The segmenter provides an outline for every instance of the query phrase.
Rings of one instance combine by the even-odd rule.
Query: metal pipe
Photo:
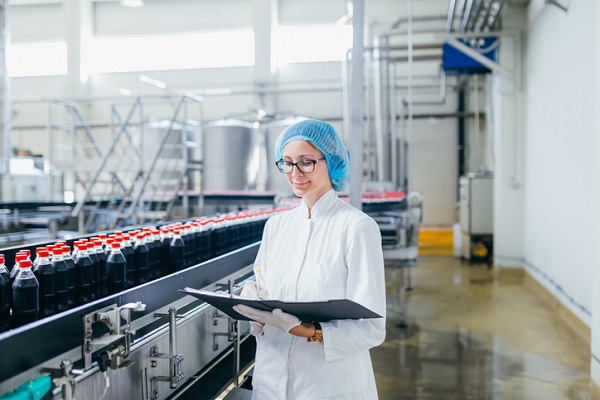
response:
[[[465,32],[468,24],[471,18],[471,14],[473,6],[473,0],[467,0],[467,1],[464,14],[463,13],[461,24],[459,30],[461,32]]]
[[[506,1],[507,0],[500,0],[496,3],[498,3],[498,7],[497,9],[492,16],[491,20],[488,19],[486,25],[484,25],[484,29],[491,30],[496,26],[498,19],[499,21],[498,16],[499,16],[504,5]]]
[[[452,32],[452,28],[456,3],[456,0],[450,0],[449,3],[448,14],[446,26],[446,32]]]
[[[353,36],[352,59],[352,92],[351,119],[350,142],[350,148],[353,155],[350,159],[350,185],[349,196],[350,204],[361,211],[362,207],[362,162],[363,142],[362,137],[364,122],[363,95],[364,73],[363,75],[364,63],[364,0],[353,0]]]
[[[472,31],[476,25],[481,16],[480,15],[483,9],[482,4],[483,0],[476,0],[475,7],[474,5],[473,13],[474,17],[470,20],[468,26],[466,27],[466,31]]]
[[[375,67],[374,80],[374,107],[376,150],[377,148],[376,158],[377,170],[376,177],[377,181],[382,181],[383,179],[382,175],[383,167],[383,124],[382,101],[383,94],[382,93],[383,87],[382,89],[381,68],[382,70],[381,63],[383,59],[377,55],[381,52],[380,47],[376,45],[374,53],[374,63]],[[378,45],[380,40],[384,40],[388,39],[383,37],[375,41],[377,45]]]
[[[410,193],[412,176],[411,177],[412,150],[413,142],[412,138],[413,130],[413,87],[412,88],[413,80],[413,62],[412,58],[413,34],[413,25],[411,20],[408,25],[408,42],[410,50],[409,51],[409,69],[408,67],[409,86],[407,96],[408,107],[407,120],[407,134],[406,136],[408,144],[406,165],[407,171],[407,183],[406,191],[407,195]],[[413,12],[413,0],[409,0],[407,3],[409,18],[412,18]]]
[[[396,65],[392,63],[389,66],[390,92],[390,100],[389,104],[390,116],[390,125],[391,147],[391,160],[390,164],[391,168],[391,180],[394,185],[394,189],[398,189],[398,171],[399,167],[398,162],[398,148],[397,127],[396,120],[397,112],[396,95],[396,87],[395,83],[396,73],[395,74]]]

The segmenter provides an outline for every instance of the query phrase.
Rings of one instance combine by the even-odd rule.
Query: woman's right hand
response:
[[[267,299],[268,295],[266,289],[258,289],[257,285],[255,280],[250,280],[245,283],[240,296],[256,299]],[[254,322],[256,321],[250,321],[250,333],[254,336],[259,336],[263,334],[264,323]]]
[[[259,289],[255,280],[248,280],[245,284],[241,292],[241,296],[255,299],[259,299],[263,300],[268,299],[268,294],[266,290],[261,288]]]

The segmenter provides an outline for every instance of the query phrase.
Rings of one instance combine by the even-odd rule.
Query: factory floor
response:
[[[411,291],[406,292],[406,327],[400,328],[399,268],[386,265],[387,296],[387,337],[384,343],[371,351],[380,400],[422,400],[426,399],[455,400],[478,399],[518,400],[599,399],[597,388],[590,384],[590,344],[585,335],[574,329],[571,322],[560,315],[541,293],[532,289],[532,283],[522,275],[506,275],[486,265],[471,265],[449,254],[439,255],[420,251],[418,265],[411,269]]]

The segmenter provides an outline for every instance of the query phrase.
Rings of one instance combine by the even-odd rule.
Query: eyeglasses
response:
[[[317,160],[302,160],[295,163],[292,163],[288,161],[280,160],[275,163],[280,172],[284,174],[290,174],[293,170],[294,165],[300,172],[305,173],[309,173],[313,172],[317,163],[326,160],[326,158],[322,158]]]

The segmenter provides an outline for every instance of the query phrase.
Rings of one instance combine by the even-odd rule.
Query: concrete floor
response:
[[[412,269],[412,291],[406,292],[406,328],[397,327],[400,321],[399,284],[400,269],[386,265],[388,315],[387,336],[385,343],[371,351],[380,400],[406,400],[441,399],[445,400],[488,399],[510,400],[529,399],[542,400],[575,399],[580,400],[599,399],[597,388],[590,384],[590,344],[549,306],[547,302],[520,279],[509,281],[498,279],[498,272],[483,265],[470,265],[450,256],[419,256],[418,265]]]

